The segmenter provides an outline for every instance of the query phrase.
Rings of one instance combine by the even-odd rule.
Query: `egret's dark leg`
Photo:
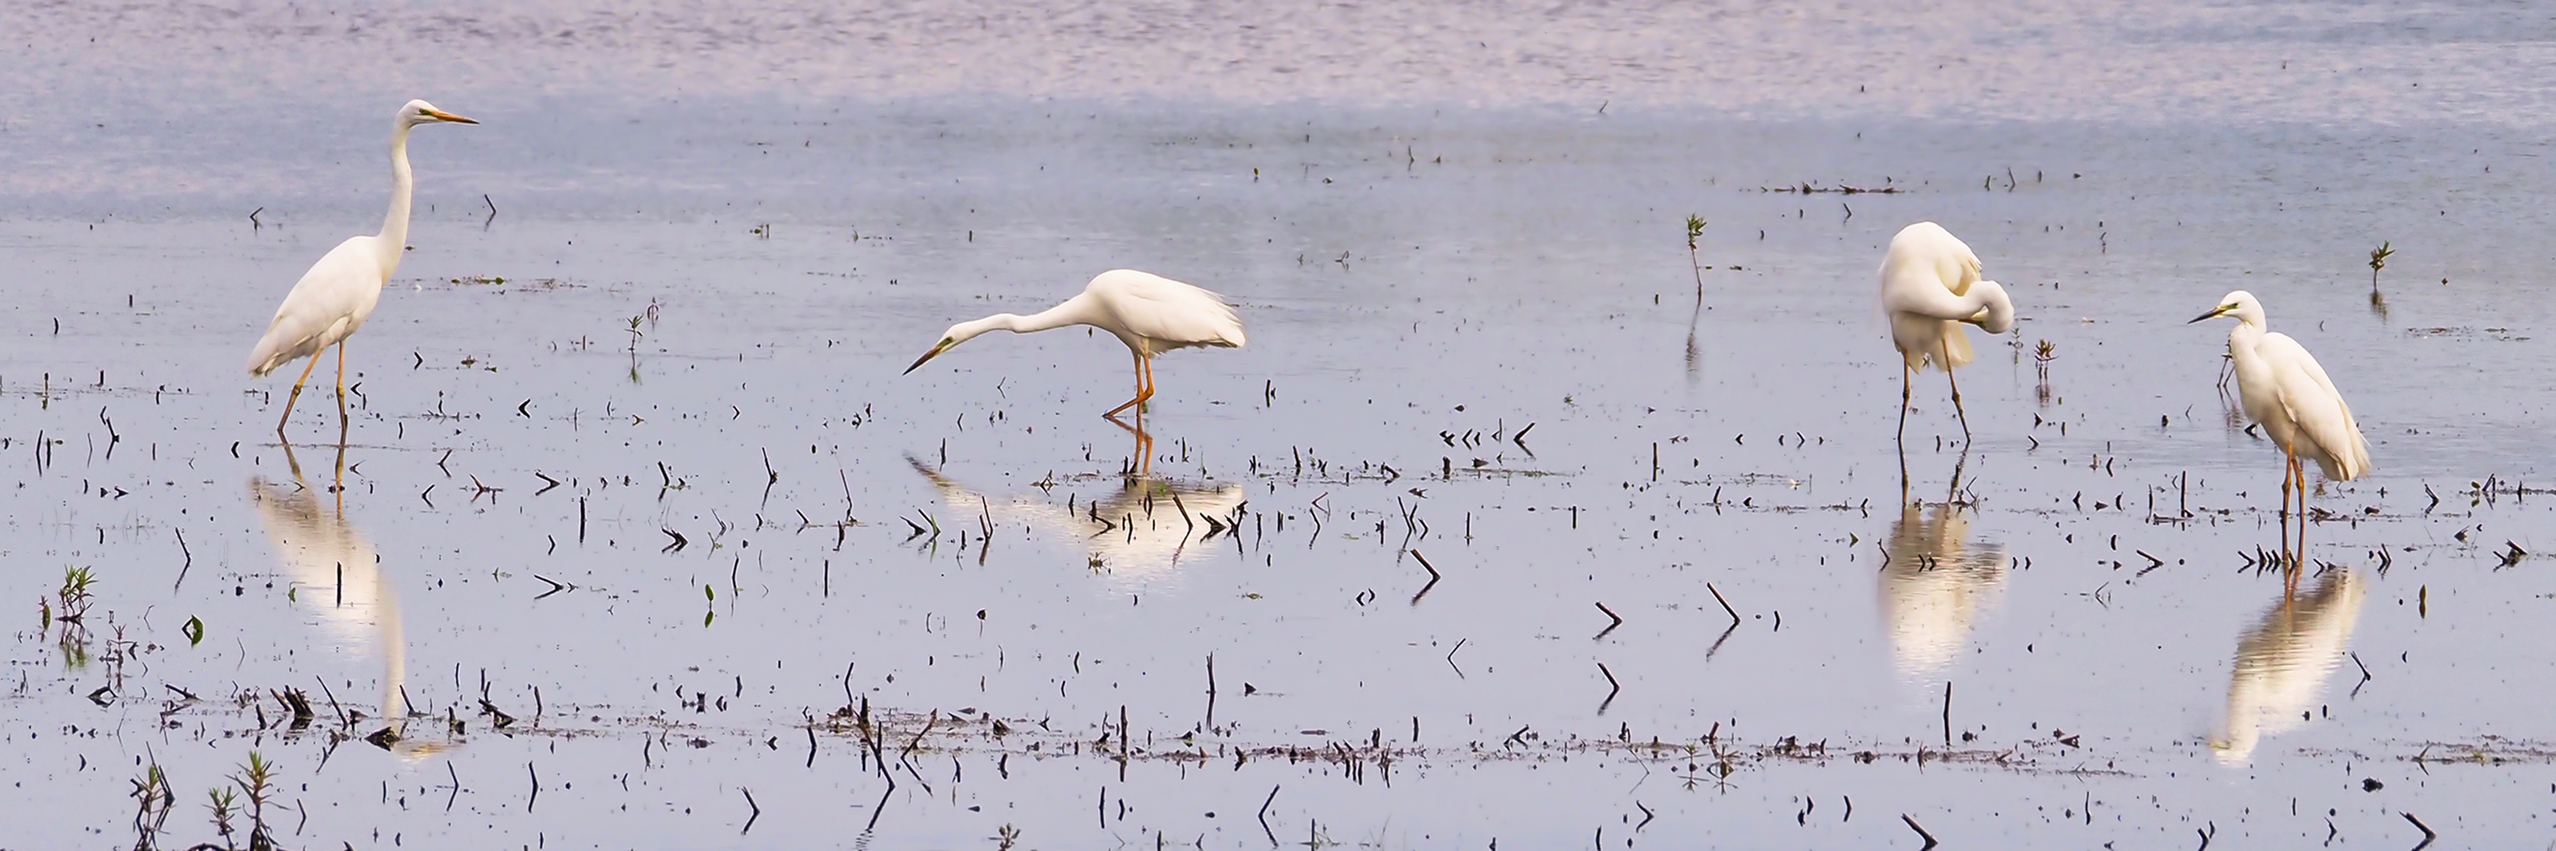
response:
[[[1907,365],[1903,358],[1903,383],[1902,406],[1899,413],[1898,432],[1898,439],[1904,444],[1905,420],[1910,407],[1915,368]],[[1905,465],[1903,449],[1903,475]]]
[[[306,366],[305,370],[297,380],[288,395],[288,402],[285,410],[277,425],[277,433],[280,440],[284,438],[286,425],[289,421],[290,414],[304,388],[307,379],[316,365],[318,352],[315,352]]]
[[[1966,447],[1971,440],[1971,432],[1966,419],[1966,413],[1963,408],[1951,360],[1949,356],[1949,337],[1941,344],[1944,358],[1940,363],[1947,375],[1948,383],[1951,389],[1951,399],[1956,408],[1957,417],[1964,431],[1964,443]],[[1959,333],[1957,327],[1950,333]]]
[[[344,438],[346,424],[348,420],[346,404],[346,388],[344,378],[346,359],[346,343],[342,339],[336,346],[338,357],[337,361],[336,392],[337,405],[341,421],[341,445]]]
[[[1144,401],[1147,397],[1146,363],[1143,355],[1131,348],[1131,355],[1137,390],[1134,398],[1104,413],[1104,418],[1113,418],[1119,413]]]

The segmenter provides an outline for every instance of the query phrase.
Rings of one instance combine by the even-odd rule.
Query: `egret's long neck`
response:
[[[2261,323],[2251,317],[2240,315],[2235,327],[2230,331],[2229,344],[2231,352],[2242,350],[2252,350],[2262,339],[2267,332]]]
[[[1018,333],[1029,333],[1078,324],[1090,324],[1093,318],[1090,301],[1084,296],[1079,294],[1051,308],[1032,315],[999,314],[987,319],[992,326]]]
[[[413,179],[406,148],[411,127],[403,122],[395,128],[391,149],[391,159],[394,182],[390,205],[377,240],[377,250],[382,253],[382,264],[386,272],[396,266],[404,253],[410,217]]]

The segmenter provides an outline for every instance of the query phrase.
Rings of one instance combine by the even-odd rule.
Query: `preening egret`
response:
[[[2303,547],[2307,491],[2301,459],[2315,460],[2328,480],[2349,481],[2370,470],[2368,447],[2349,409],[2325,371],[2308,351],[2288,335],[2267,332],[2264,307],[2248,291],[2229,292],[2214,309],[2190,321],[2194,323],[2228,314],[2239,320],[2228,341],[2242,408],[2286,454],[2281,513],[2285,521],[2290,515],[2291,493],[2297,494]]]
[[[1882,306],[1890,322],[1894,344],[1904,358],[1903,396],[1899,427],[1902,437],[1915,374],[1931,364],[1945,370],[1966,441],[1970,433],[1952,369],[1970,363],[1976,355],[1959,325],[1969,323],[1997,335],[2010,330],[2015,317],[2012,304],[2002,285],[1980,278],[1980,261],[1967,245],[1933,222],[1920,222],[1904,228],[1892,240],[1879,271]]]
[[[277,429],[279,439],[319,355],[332,345],[338,346],[338,402],[342,426],[345,420],[344,341],[363,324],[375,308],[382,289],[403,257],[411,207],[412,175],[406,151],[409,132],[416,125],[436,123],[479,123],[471,119],[441,111],[423,100],[412,100],[401,107],[394,117],[391,151],[394,192],[380,233],[349,238],[328,252],[303,275],[276,311],[268,329],[256,345],[246,365],[251,375],[261,377],[293,360],[308,357],[311,361],[293,387]]]
[[[1154,356],[1173,349],[1202,346],[1237,348],[1245,344],[1245,332],[1234,310],[1217,293],[1149,273],[1122,269],[1105,272],[1092,279],[1083,292],[1048,310],[1027,316],[1004,313],[953,325],[933,347],[906,369],[906,374],[960,343],[995,329],[1026,333],[1073,325],[1092,326],[1116,335],[1132,352],[1137,387],[1135,397],[1103,414],[1109,418],[1128,408],[1140,406],[1155,394],[1150,362]]]

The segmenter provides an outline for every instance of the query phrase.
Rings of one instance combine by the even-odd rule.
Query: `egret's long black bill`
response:
[[[2213,310],[2188,321],[2187,324],[2193,324],[2220,316],[2224,314],[2224,310]]]
[[[947,346],[936,346],[913,362],[902,374],[908,374],[946,350]]]

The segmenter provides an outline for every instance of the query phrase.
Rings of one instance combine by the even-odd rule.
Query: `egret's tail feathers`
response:
[[[2350,481],[2367,474],[2372,468],[2366,440],[2354,426],[2351,437],[2351,444],[2345,451],[2322,456],[2317,459],[2325,478],[2331,481]]]
[[[269,333],[257,343],[247,362],[247,369],[252,377],[261,377],[293,361],[315,353],[325,346],[313,346],[320,339],[315,337],[289,341],[278,329],[271,329]]]
[[[1942,351],[1925,353],[1925,362],[1915,363],[1911,366],[1918,371],[1923,371],[1927,361],[1946,371],[1969,364],[1975,360],[1975,352],[1960,322],[1945,322]]]

